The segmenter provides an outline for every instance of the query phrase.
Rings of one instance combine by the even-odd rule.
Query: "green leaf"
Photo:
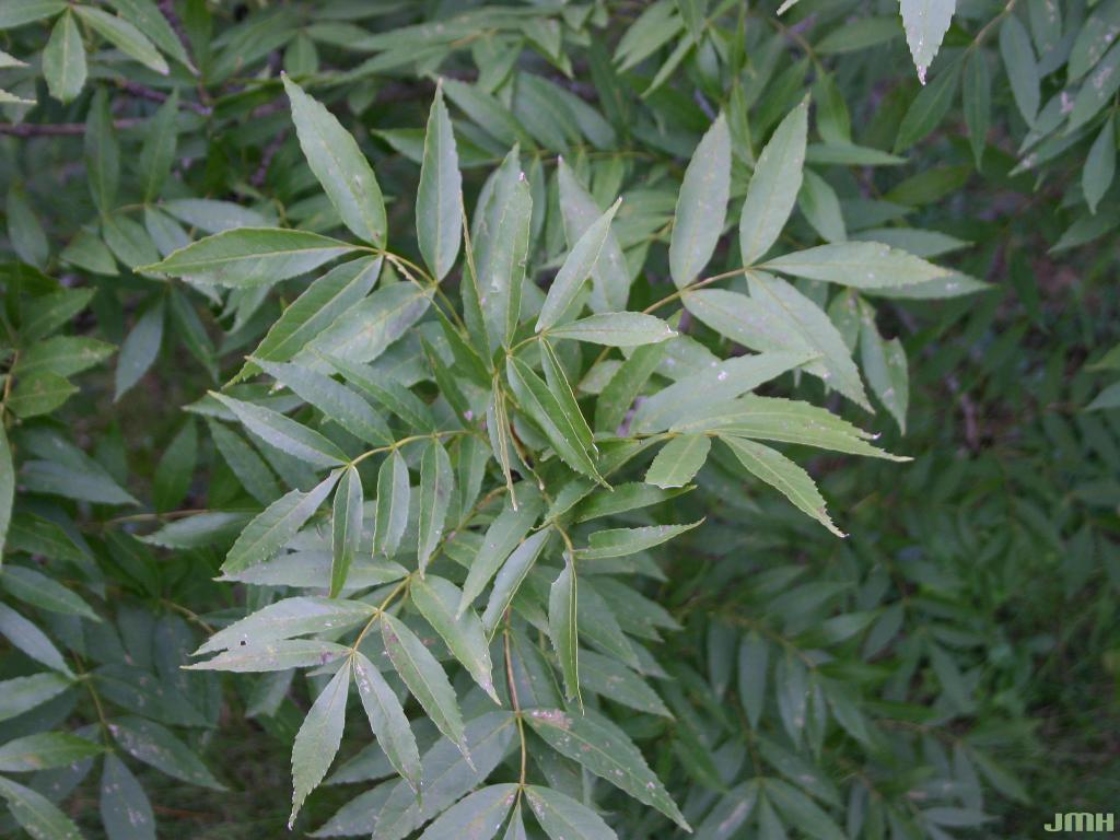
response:
[[[621,203],[620,198],[582,233],[571,248],[550,287],[542,307],[535,329],[538,333],[556,325],[576,300],[586,281],[595,271],[611,230],[611,223]]]
[[[580,444],[581,436],[578,429],[578,419],[567,416],[551,390],[524,362],[514,356],[507,365],[507,374],[511,387],[520,407],[543,431],[559,457],[573,469],[598,481],[602,482],[589,450]]]
[[[453,742],[463,755],[469,759],[462,718],[454,691],[442,667],[420,639],[404,624],[389,614],[382,613],[382,636],[389,659],[405,684],[438,729]]]
[[[142,175],[145,201],[151,202],[158,197],[169,174],[176,155],[178,136],[178,123],[179,97],[176,87],[165,102],[157,111],[149,123],[145,140],[139,157],[139,167]]]
[[[709,262],[723,231],[731,182],[731,139],[725,116],[720,115],[700,141],[686,170],[677,201],[669,250],[670,273],[678,289],[690,285]]]
[[[1069,81],[1077,80],[1084,75],[1098,63],[1115,40],[1117,33],[1116,27],[1120,24],[1120,5],[1115,2],[1094,3],[1093,11],[1082,26],[1072,46],[1067,67]]]
[[[799,466],[773,449],[749,440],[727,436],[720,438],[732,451],[743,466],[762,481],[776,488],[801,510],[818,521],[837,536],[844,537],[843,532],[839,531],[828,516],[825,503],[811,477]]]
[[[220,423],[208,419],[208,427],[219,454],[249,494],[260,503],[267,506],[279,497],[280,489],[270,469],[255,449],[239,435]]]
[[[362,257],[340,265],[316,280],[294,301],[283,312],[271,327],[252,355],[256,358],[279,362],[290,360],[369,293],[378,279],[383,261],[383,257]],[[255,367],[247,362],[235,381],[255,372]]]
[[[41,371],[27,376],[21,376],[6,402],[6,406],[17,418],[26,419],[51,413],[66,402],[79,389],[63,376],[50,371]]]
[[[732,340],[759,351],[815,352],[821,359],[804,364],[806,371],[825,380],[829,385],[860,405],[870,409],[857,369],[842,338],[825,313],[792,286],[784,281],[758,272],[750,272],[749,279],[752,293],[751,297],[718,289],[704,289],[688,293],[684,301],[690,312],[706,324]]]
[[[227,788],[216,779],[194,752],[164,727],[150,720],[130,716],[115,719],[108,724],[108,729],[113,738],[128,754],[173,778],[216,791],[223,791]]]
[[[392,443],[392,434],[385,420],[373,410],[367,402],[352,390],[327,376],[300,365],[287,363],[274,363],[250,357],[250,361],[343,428],[360,439],[375,446],[384,446]]]
[[[765,789],[768,797],[791,825],[796,827],[807,836],[821,840],[844,840],[847,836],[836,824],[829,815],[813,802],[808,796],[782,780],[770,778],[766,783]]]
[[[430,432],[436,431],[436,424],[426,403],[401,384],[385,378],[375,378],[373,371],[332,356],[327,359],[328,364],[340,373],[366,395],[374,400],[388,411],[396,415],[415,431]]]
[[[956,0],[901,0],[901,12],[908,45],[921,83],[925,84],[927,71],[938,51],[943,38],[949,27],[956,4]]]
[[[0,11],[0,29],[9,29],[28,24],[60,13],[68,8],[68,4],[63,0],[8,0]]]
[[[454,489],[454,472],[447,452],[438,439],[433,439],[425,449],[421,459],[419,494],[419,524],[418,567],[422,576],[429,561],[438,547],[443,534],[446,519]]]
[[[631,275],[617,238],[612,230],[608,229],[598,258],[592,270],[592,293],[589,305],[594,312],[625,310],[629,291]],[[561,212],[566,239],[572,250],[582,237],[602,216],[602,210],[576,177],[568,165],[561,159],[558,165],[558,180]]]
[[[25,342],[34,343],[45,338],[87,307],[96,290],[92,288],[65,289],[36,298],[25,306],[20,333]]]
[[[68,6],[63,5],[66,11],[55,24],[42,55],[42,68],[51,96],[66,104],[75,99],[83,89],[88,73],[86,57],[80,31]]]
[[[1095,214],[1100,202],[1113,182],[1116,169],[1116,154],[1117,148],[1115,130],[1115,120],[1110,118],[1106,120],[1101,131],[1092,144],[1082,172],[1082,189],[1090,212]]]
[[[552,327],[547,334],[553,338],[564,338],[610,346],[629,347],[658,343],[678,335],[665,321],[650,315],[631,312],[614,312],[597,314],[566,324]]]
[[[421,777],[421,766],[417,743],[400,702],[382,675],[361,652],[354,654],[353,660],[354,678],[361,700],[374,736],[392,765],[414,791],[419,789]]]
[[[119,401],[122,396],[133,387],[152,365],[158,356],[162,341],[165,319],[165,303],[161,298],[141,316],[122,345],[116,368],[114,401]]]
[[[32,837],[53,840],[82,840],[82,833],[75,824],[52,803],[36,791],[0,776],[0,796],[6,800],[9,811],[19,825],[23,827]]]
[[[376,829],[379,840],[401,840],[463,796],[482,784],[507,753],[515,732],[513,714],[497,711],[474,718],[466,727],[467,740],[473,763],[444,738],[423,756],[423,796],[419,797],[404,781],[394,786],[376,816]],[[365,828],[347,833],[368,833]]]
[[[767,269],[799,277],[836,283],[858,289],[874,289],[902,287],[948,276],[952,272],[900,250],[876,242],[844,242],[819,246],[773,259],[766,264]]]
[[[73,499],[111,505],[128,504],[139,504],[138,500],[121,488],[101,466],[83,453],[82,459],[71,463],[38,460],[26,462],[21,471],[22,486],[27,492],[53,494]]]
[[[177,276],[204,274],[208,282],[236,288],[248,288],[272,285],[280,281],[309,272],[329,261],[356,250],[345,242],[310,232],[272,228],[241,227],[213,235],[173,252],[161,262],[136,268],[140,273],[159,273]]]
[[[590,535],[588,547],[576,550],[577,557],[582,560],[595,560],[627,556],[662,544],[700,525],[703,519],[690,524],[645,526],[610,529],[595,532]]]
[[[167,511],[176,507],[184,498],[189,490],[191,480],[197,461],[197,427],[193,419],[189,417],[167,447],[156,468],[153,483],[153,503],[158,511]]]
[[[396,283],[380,289],[349,309],[305,348],[294,360],[300,363],[325,357],[334,357],[355,365],[371,362],[381,356],[389,346],[406,334],[427,311],[431,301],[430,294],[412,283]]]
[[[667,345],[663,343],[655,345],[647,345],[640,347],[621,365],[601,392],[596,405],[595,429],[613,434],[620,427],[632,405],[664,357]]]
[[[318,696],[300,727],[294,741],[292,754],[293,792],[292,811],[287,824],[290,830],[306,798],[321,782],[334,759],[341,744],[345,722],[346,705],[350,682],[350,664],[346,661]]]
[[[644,804],[651,806],[667,816],[687,831],[691,830],[657,776],[650,770],[641,753],[622,730],[599,716],[573,716],[559,710],[536,709],[527,713],[526,718],[536,733],[558,752],[576,761],[592,773],[609,782]]]
[[[631,429],[636,432],[650,432],[668,429],[705,410],[710,406],[741,395],[786,372],[811,362],[815,356],[807,352],[777,352],[731,358],[700,370],[691,376],[683,377],[679,381],[644,400],[632,416]]]
[[[227,650],[239,650],[248,653],[277,641],[287,640],[302,635],[330,632],[340,632],[367,621],[376,614],[375,608],[362,602],[320,597],[298,596],[283,599],[270,604],[216,632],[193,655],[201,655]]]
[[[356,467],[350,464],[343,472],[335,494],[332,516],[332,563],[329,595],[336,598],[345,586],[348,573],[361,543],[363,519],[363,495],[361,479]]]
[[[272,642],[261,646],[232,648],[207,661],[183,666],[187,670],[219,670],[240,673],[282,671],[297,668],[319,667],[351,654],[351,648],[327,641],[294,639]]]
[[[283,83],[292,105],[292,114],[301,146],[308,163],[346,226],[360,239],[382,249],[386,245],[387,223],[383,196],[373,171],[354,138],[327,109],[284,75]]]
[[[898,337],[886,342],[879,333],[875,321],[874,309],[865,301],[861,301],[862,324],[860,332],[861,359],[864,372],[872,390],[898,424],[901,431],[906,432],[906,415],[909,398],[909,381],[906,354]]]
[[[96,206],[103,216],[115,209],[120,177],[120,151],[113,123],[107,91],[103,86],[95,91],[87,117],[84,141],[84,156],[89,176],[89,187]]]
[[[95,622],[100,622],[101,618],[88,603],[61,583],[37,571],[21,566],[7,565],[0,576],[0,584],[12,595],[20,600],[44,610],[65,615],[81,616]]]
[[[564,682],[567,699],[575,699],[582,708],[579,684],[578,655],[577,584],[573,564],[569,558],[560,574],[553,583],[550,590],[548,614],[549,635],[558,658]]]
[[[1076,97],[1069,117],[1068,132],[1072,132],[1086,124],[1111,102],[1120,85],[1120,44],[1112,48],[1099,63],[1087,81],[1083,84]]]
[[[330,493],[338,479],[341,471],[334,471],[313,489],[307,492],[293,490],[274,502],[250,522],[229,551],[221,568],[223,574],[230,575],[267,561],[292,539],[300,529],[315,513]]]
[[[646,474],[644,482],[663,488],[684,487],[690,482],[706,461],[711,445],[710,438],[703,435],[685,435],[673,439],[660,450]]]
[[[557,790],[550,788],[530,785],[525,788],[525,796],[541,826],[552,840],[618,840],[617,835],[600,816],[578,801]]]
[[[488,786],[472,793],[443,813],[421,836],[421,840],[489,840],[495,836],[518,796],[519,785],[511,783]]]
[[[29,772],[64,766],[103,753],[103,747],[96,743],[67,733],[53,732],[44,732],[17,738],[0,746],[0,772]]]
[[[969,133],[969,139],[977,169],[980,169],[991,121],[991,75],[986,54],[978,49],[967,59],[962,84],[962,101],[965,120]]]
[[[100,789],[100,814],[109,840],[157,840],[156,825],[153,809],[144,788],[121,760],[116,755],[110,754],[105,757]]]
[[[88,6],[75,6],[74,10],[87,24],[124,53],[160,75],[167,75],[169,71],[167,63],[151,41],[139,30],[125,19],[111,15],[103,10]]]
[[[0,681],[0,722],[15,717],[44,704],[61,694],[71,687],[72,681],[61,674],[50,672],[42,672],[27,676]]]
[[[424,143],[424,149],[416,202],[416,226],[420,251],[436,282],[441,281],[453,267],[458,255],[461,242],[462,214],[461,178],[458,155],[452,124],[443,100],[442,85],[439,85],[430,111]]]
[[[432,575],[412,581],[410,592],[413,602],[419,611],[444,641],[454,656],[467,670],[478,685],[500,706],[500,701],[494,687],[489,644],[483,627],[477,615],[471,610],[457,612],[464,594],[448,580]]]
[[[751,266],[767,253],[777,240],[794,207],[801,188],[806,151],[808,102],[803,102],[784,118],[759,156],[742,211],[739,230],[741,254],[744,266]]]
[[[330,467],[342,465],[349,460],[344,452],[323,435],[277,412],[259,405],[234,399],[220,393],[210,392],[212,396],[232,411],[247,429],[271,445],[315,467]]]
[[[173,28],[160,10],[152,0],[112,0],[112,5],[117,8],[121,15],[147,36],[160,50],[194,73],[195,69]]]
[[[20,614],[4,604],[0,604],[0,634],[7,638],[11,644],[32,659],[72,679],[74,675],[67,665],[54,643],[37,627]]]
[[[17,376],[47,371],[65,377],[73,375],[96,365],[113,353],[113,346],[105,342],[92,338],[73,336],[55,336],[36,342],[25,350],[16,368]]]
[[[671,718],[671,714],[655,691],[640,677],[616,659],[585,650],[579,650],[579,676],[582,687],[610,700],[641,712]]]
[[[508,497],[502,511],[488,527],[478,553],[468,572],[463,587],[460,602],[456,609],[456,615],[462,614],[482,592],[493,577],[523,540],[536,522],[540,512],[540,505],[536,497],[532,497],[530,502],[514,506],[512,497]]]
[[[4,545],[8,537],[8,527],[11,523],[11,509],[16,500],[16,466],[12,463],[11,452],[11,445],[8,441],[8,432],[4,431],[3,422],[0,422],[0,562],[2,562]]]
[[[27,200],[26,193],[22,185],[16,184],[9,189],[7,199],[7,221],[8,235],[13,249],[21,260],[42,270],[45,266],[50,254],[50,247],[44,230]]]
[[[377,495],[373,536],[373,552],[391,558],[396,552],[407,526],[411,489],[408,467],[398,450],[393,450],[380,467],[378,476]]]
[[[554,395],[566,421],[575,434],[578,445],[586,451],[597,453],[592,432],[586,422],[560,361],[548,341],[540,341],[542,367],[546,375],[546,381],[549,388]]]
[[[512,553],[503,565],[496,577],[489,601],[482,617],[482,623],[488,635],[492,637],[494,632],[528,573],[538,558],[551,533],[551,528],[543,528],[525,539]]]
[[[1007,14],[1000,28],[999,43],[1000,52],[1004,62],[1014,99],[1019,110],[1028,125],[1033,125],[1037,115],[1041,97],[1039,72],[1029,34],[1025,27],[1015,14]]]
[[[732,401],[715,404],[674,426],[670,431],[678,433],[689,433],[718,431],[738,437],[794,443],[853,454],[899,461],[910,460],[904,457],[891,455],[870,445],[867,441],[874,437],[830,412],[804,402],[753,395],[747,395]]]
[[[769,645],[757,632],[752,631],[743,637],[738,653],[738,687],[740,700],[752,729],[757,730],[765,704],[769,656]]]
[[[529,243],[532,202],[528,181],[521,172],[502,211],[490,250],[488,273],[480,285],[480,301],[487,324],[491,347],[501,346],[508,347],[520,318],[522,289]]]
[[[941,125],[955,98],[961,74],[962,62],[958,60],[937,76],[933,83],[923,88],[915,97],[901,123],[893,151],[897,154],[906,151]],[[936,0],[914,0],[914,2],[933,2]]]

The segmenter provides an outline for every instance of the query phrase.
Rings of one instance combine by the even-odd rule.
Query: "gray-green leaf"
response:
[[[232,411],[248,430],[282,451],[316,467],[328,467],[339,466],[349,460],[344,452],[323,435],[277,412],[259,405],[238,400],[216,392],[211,392],[212,396]]]
[[[425,449],[421,459],[419,495],[419,525],[418,566],[422,576],[441,539],[454,487],[454,474],[448,454],[439,439],[433,439]]]
[[[600,717],[570,715],[560,710],[535,709],[526,714],[526,719],[537,733],[558,752],[576,761],[592,773],[613,784],[639,801],[660,811],[686,830],[690,831],[688,824],[658,778],[649,768],[639,750],[619,728]]]
[[[621,203],[619,198],[615,203],[582,233],[571,248],[550,287],[544,302],[535,328],[538,333],[555,325],[567,311],[577,297],[585,282],[595,271],[611,230],[611,223]]]
[[[773,449],[749,440],[728,436],[722,438],[745,468],[761,480],[777,489],[801,510],[818,521],[837,536],[846,536],[833,523],[826,511],[826,503],[809,474],[796,464]]]
[[[143,273],[159,273],[177,276],[204,274],[209,282],[232,287],[253,287],[270,285],[310,271],[335,258],[354,251],[354,247],[342,241],[311,232],[271,228],[242,227],[218,233],[173,252],[161,262],[135,269]]]
[[[356,467],[350,464],[343,472],[335,494],[332,516],[332,563],[329,595],[334,598],[344,589],[349,569],[358,552],[362,537],[363,521],[363,493],[361,479]]]
[[[55,24],[50,37],[42,55],[42,69],[50,92],[53,97],[64,103],[70,102],[80,94],[87,77],[87,62],[80,32],[71,12],[67,11]]]
[[[443,100],[442,86],[438,86],[428,119],[416,204],[417,235],[421,254],[437,282],[443,279],[455,263],[461,243],[462,213],[461,182],[457,149],[452,124]]]
[[[759,156],[742,211],[739,230],[741,253],[744,266],[751,266],[773,246],[792,212],[801,188],[806,151],[808,102],[803,102],[784,118]]]
[[[411,491],[410,479],[407,465],[397,449],[386,458],[379,469],[374,523],[373,546],[374,553],[392,557],[396,552],[407,526]]]
[[[704,435],[683,435],[672,440],[661,449],[646,474],[644,482],[663,488],[683,487],[689,483],[706,461],[711,445],[710,438]]]
[[[448,580],[432,575],[413,580],[410,590],[413,601],[419,611],[444,641],[457,660],[465,667],[475,681],[496,703],[501,704],[494,687],[488,639],[480,620],[473,610],[457,611],[463,596],[459,588]]]
[[[549,337],[570,339],[609,346],[630,347],[658,343],[678,335],[668,324],[655,316],[632,312],[611,312],[596,314],[564,325],[552,327],[548,332]]]
[[[405,625],[391,615],[382,614],[382,635],[387,653],[399,675],[437,728],[453,742],[464,756],[468,756],[462,717],[453,688],[439,663],[420,639]]]
[[[956,4],[956,0],[901,0],[901,11],[908,45],[921,82],[924,86],[928,68],[938,51],[945,33],[949,27]]]
[[[669,250],[670,273],[677,287],[683,288],[691,283],[707,265],[723,232],[731,181],[731,138],[725,116],[720,115],[700,141],[686,170],[676,206],[674,223]]]
[[[389,761],[414,790],[418,790],[421,777],[421,766],[417,743],[399,700],[381,674],[364,654],[356,653],[353,659],[354,677],[362,704],[374,735]]]
[[[384,247],[386,243],[387,224],[383,196],[373,171],[354,138],[326,108],[285,76],[284,85],[292,104],[292,113],[300,143],[308,163],[347,227],[359,238],[378,247]]]
[[[293,807],[288,823],[290,829],[307,795],[316,788],[325,776],[341,744],[345,720],[346,703],[349,689],[350,673],[349,663],[344,663],[320,694],[308,713],[297,734],[293,745],[292,758],[293,786]]]
[[[274,502],[247,525],[230,550],[221,569],[224,574],[233,574],[268,560],[289,542],[318,509],[338,480],[339,472],[333,472],[311,491],[293,490]]]

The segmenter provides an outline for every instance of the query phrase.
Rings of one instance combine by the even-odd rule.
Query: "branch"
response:
[[[86,133],[86,123],[25,124],[0,124],[0,135],[13,136],[23,138],[50,136],[80,136]],[[113,120],[113,127],[119,130],[125,130],[144,125],[148,119],[132,117]]]

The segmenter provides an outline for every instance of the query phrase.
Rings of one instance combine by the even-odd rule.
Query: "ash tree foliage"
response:
[[[292,797],[281,822],[317,837],[438,838],[948,838],[986,829],[992,797],[1024,801],[1023,784],[998,758],[1012,736],[978,724],[982,671],[967,658],[976,623],[941,593],[901,597],[884,566],[850,554],[827,567],[796,560],[784,533],[817,547],[846,536],[854,495],[835,494],[831,514],[818,482],[822,454],[842,472],[878,458],[887,483],[907,474],[912,355],[883,322],[960,298],[967,309],[992,291],[951,256],[969,243],[923,225],[921,218],[994,156],[1044,180],[1089,147],[1084,179],[1068,183],[1055,248],[1083,246],[1115,226],[1115,87],[1112,4],[902,2],[705,2],[498,4],[347,2],[251,3],[7,0],[0,7],[0,181],[7,190],[0,488],[1,589],[0,784],[9,829],[38,837],[155,838],[161,775],[220,795],[239,781],[222,759],[222,729],[231,713],[255,720],[290,751]],[[940,131],[961,90],[967,161],[899,178],[905,154]],[[865,98],[889,52],[915,62],[864,125]],[[751,568],[749,591],[734,577],[746,545],[770,559]],[[73,807],[75,791],[97,800],[96,818]],[[1095,405],[1115,406],[1115,385]]]

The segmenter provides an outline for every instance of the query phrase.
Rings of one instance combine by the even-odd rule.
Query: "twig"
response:
[[[168,94],[132,81],[123,80],[118,83],[121,89],[139,98],[155,102],[163,103],[169,98]],[[189,100],[181,100],[181,106],[189,109],[203,116],[211,115],[212,109],[199,103]]]
[[[190,53],[191,49],[191,44],[181,21],[175,9],[173,0],[159,0],[158,7],[160,11],[168,22],[175,33],[186,50]]]
[[[34,124],[25,123],[23,124],[0,124],[0,135],[5,135],[26,138],[45,136],[80,136],[86,133],[86,123],[70,123]],[[114,120],[112,125],[119,130],[125,130],[144,125],[148,119],[131,117]]]
[[[249,180],[253,187],[259,188],[264,185],[272,160],[282,147],[289,133],[287,129],[279,131],[263,150],[260,164]]]

